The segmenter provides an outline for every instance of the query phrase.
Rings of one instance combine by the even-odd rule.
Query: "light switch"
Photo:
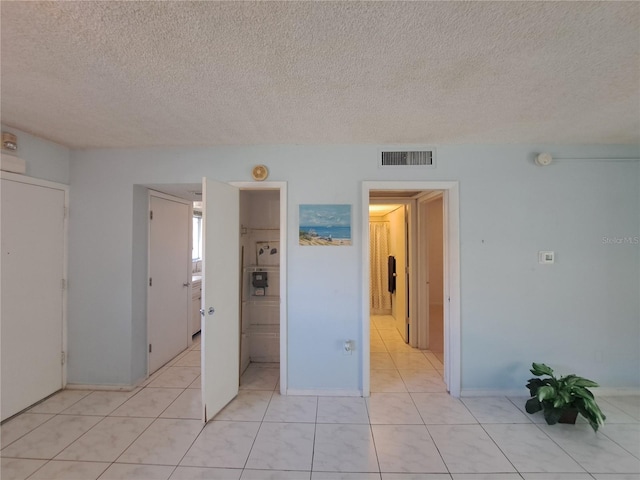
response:
[[[555,252],[551,251],[539,251],[539,264],[553,264],[555,260]]]

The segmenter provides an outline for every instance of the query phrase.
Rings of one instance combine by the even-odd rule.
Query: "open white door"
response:
[[[240,284],[239,221],[239,189],[230,185],[213,181],[205,178],[203,182],[203,227],[202,338],[201,342],[202,368],[201,379],[204,422],[209,421],[239,393],[239,288]]]

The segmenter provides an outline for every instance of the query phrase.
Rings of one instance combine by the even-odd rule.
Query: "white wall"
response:
[[[267,164],[271,180],[288,182],[288,249],[289,389],[359,390],[362,377],[360,355],[344,356],[340,348],[344,339],[354,339],[361,346],[361,310],[361,182],[365,180],[456,180],[460,181],[462,373],[462,390],[521,388],[528,378],[531,361],[546,361],[560,372],[575,371],[610,387],[640,387],[640,246],[603,244],[602,237],[640,237],[640,166],[639,162],[560,161],[544,168],[533,165],[534,152],[549,151],[556,157],[640,156],[638,147],[557,147],[533,146],[439,146],[437,169],[389,171],[376,168],[377,146],[285,146],[173,149],[143,149],[85,150],[72,152],[70,175],[71,191],[69,325],[69,382],[93,384],[131,384],[140,378],[142,355],[135,354],[146,347],[139,305],[144,259],[137,258],[138,244],[145,240],[140,232],[139,206],[134,209],[134,185],[157,183],[193,183],[205,176],[222,181],[248,181],[253,164]],[[299,247],[298,242],[298,205],[317,203],[352,204],[352,247]],[[556,265],[537,265],[538,250],[556,250]]]

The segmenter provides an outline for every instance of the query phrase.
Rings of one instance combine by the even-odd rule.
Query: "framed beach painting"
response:
[[[299,244],[306,246],[348,246],[352,245],[351,225],[351,205],[333,204],[328,204],[324,205],[299,205]]]

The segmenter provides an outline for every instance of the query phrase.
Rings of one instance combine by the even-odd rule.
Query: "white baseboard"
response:
[[[338,389],[334,390],[298,389],[288,389],[285,395],[298,396],[332,396],[355,397],[362,397],[362,391],[358,390],[342,390]]]
[[[87,390],[110,391],[117,391],[128,392],[134,390],[137,386],[127,385],[101,385],[79,384],[67,384],[64,389],[73,390]]]
[[[512,397],[525,396],[529,397],[529,391],[525,388],[520,389],[462,389],[460,397],[505,397],[507,396]]]
[[[461,397],[530,397],[529,390],[523,387],[522,389],[461,389]],[[640,388],[609,388],[598,387],[596,388],[590,389],[596,397],[599,396],[627,396],[640,395]]]

